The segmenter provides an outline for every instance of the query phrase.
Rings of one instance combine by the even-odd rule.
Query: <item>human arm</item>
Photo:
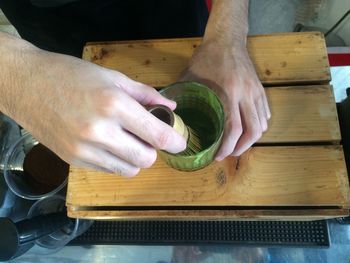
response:
[[[225,129],[222,144],[216,156],[216,160],[221,160],[227,156],[232,155],[236,156],[240,155],[259,139],[268,126],[267,122],[271,115],[264,89],[256,73],[247,51],[246,45],[248,30],[248,0],[214,0],[213,5],[202,43],[195,52],[188,68],[181,79],[186,80],[196,80],[208,85],[217,92],[224,105],[226,117]]]
[[[156,158],[156,149],[160,149],[175,153],[184,150],[186,146],[185,140],[169,126],[158,120],[146,110],[144,106],[156,104],[163,104],[175,109],[175,103],[163,97],[151,87],[132,80],[123,74],[73,57],[42,50],[21,39],[0,32],[0,65],[1,69],[0,80],[0,111],[11,117],[41,142],[70,164],[98,169],[127,176],[136,175],[140,169],[151,166]]]

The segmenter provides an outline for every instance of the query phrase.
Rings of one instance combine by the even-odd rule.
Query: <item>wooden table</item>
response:
[[[319,32],[307,32],[253,36],[248,38],[248,50],[259,77],[266,89],[272,113],[268,131],[263,136],[258,143],[239,158],[230,157],[195,172],[180,172],[169,167],[159,158],[151,168],[142,170],[138,176],[131,179],[75,167],[70,168],[67,197],[68,216],[80,218],[124,220],[157,219],[202,220],[241,220],[248,219],[309,220],[348,216],[350,203],[349,186],[342,146],[335,102],[330,82],[330,74],[324,38]],[[84,50],[83,58],[97,64],[120,71],[134,79],[159,88],[177,81],[178,76],[185,68],[193,52],[200,43],[201,39],[197,38],[98,43],[88,43]]]

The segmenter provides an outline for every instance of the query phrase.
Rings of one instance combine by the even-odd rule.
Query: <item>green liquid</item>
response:
[[[218,131],[217,131],[215,126],[215,122],[218,123],[218,119],[215,119],[215,115],[214,111],[209,111],[206,108],[206,112],[200,110],[200,109],[188,107],[185,108],[179,107],[174,112],[181,117],[184,123],[195,131],[199,138],[200,143],[202,150],[209,148],[215,141],[218,135]]]

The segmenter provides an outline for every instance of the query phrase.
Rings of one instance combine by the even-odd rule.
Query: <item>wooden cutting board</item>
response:
[[[216,162],[201,170],[194,172],[180,172],[169,167],[159,158],[151,168],[142,170],[137,177],[129,179],[81,168],[71,167],[68,185],[67,204],[70,217],[119,220],[128,219],[183,219],[187,220],[216,219],[277,219],[308,220],[346,216],[350,205],[349,186],[342,147],[335,102],[331,86],[329,86],[330,76],[324,38],[319,32],[265,35],[250,37],[248,41],[248,49],[258,74],[266,89],[272,113],[269,129],[257,144],[239,158],[230,157],[221,162]],[[133,78],[156,87],[160,87],[175,82],[186,66],[194,50],[200,43],[200,38],[136,41],[97,43],[88,43],[84,50],[83,59],[120,71]]]

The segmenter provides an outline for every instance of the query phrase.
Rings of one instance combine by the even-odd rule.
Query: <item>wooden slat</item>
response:
[[[250,36],[247,43],[248,50],[259,77],[263,84],[319,83],[327,83],[330,79],[329,64],[323,35],[317,32],[305,32],[301,33],[288,33],[268,35]],[[196,47],[200,44],[201,39],[197,38],[189,38],[185,39],[152,40],[142,41],[131,41],[96,43],[88,43],[84,49],[83,58],[90,61],[106,67],[120,71],[134,79],[156,87],[161,87],[177,81],[180,74],[186,67],[191,56]]]
[[[239,158],[226,158],[223,162],[213,164],[199,171],[189,173],[177,171],[169,167],[160,158],[152,168],[143,170],[137,177],[130,179],[79,168],[71,167],[67,196],[68,216],[98,219],[140,219],[221,220],[244,219],[265,220],[312,220],[347,216],[350,203],[349,187],[342,148],[338,145],[328,146],[274,146],[254,147]],[[276,144],[339,143],[340,135],[334,99],[330,86],[326,85],[304,86],[294,87],[290,84],[324,84],[329,82],[330,76],[324,38],[319,32],[265,35],[249,37],[247,47],[260,79],[265,86],[281,84],[290,86],[267,88],[267,94],[272,112],[269,128],[258,144]],[[196,47],[200,44],[201,38],[183,39],[89,43],[84,50],[83,58],[106,67],[118,70],[135,79],[156,87],[162,87],[177,81],[180,74],[185,68]],[[136,210],[127,210],[128,207],[137,208]]]
[[[68,216],[75,218],[87,218],[97,220],[178,220],[295,220],[301,220],[305,221],[310,220],[316,220],[332,218],[345,217],[349,215],[349,209],[326,209],[282,210],[276,209],[272,210],[167,210],[147,211],[143,210],[135,211],[128,211],[108,210],[106,211],[82,210],[71,208],[68,211]]]
[[[297,147],[256,147],[243,154],[238,160],[234,158],[227,158],[221,162],[216,162],[201,170],[189,173],[175,170],[169,167],[160,158],[150,169],[144,169],[137,177],[130,179],[94,171],[72,167],[70,171],[67,200],[68,206],[345,206],[349,206],[349,185],[347,177],[343,151],[341,146],[301,146]]]
[[[304,86],[268,88],[266,89],[272,115],[269,124],[268,130],[259,141],[259,143],[281,143],[312,142],[339,142],[341,138],[337,114],[336,106],[331,86],[325,85],[323,86]]]

